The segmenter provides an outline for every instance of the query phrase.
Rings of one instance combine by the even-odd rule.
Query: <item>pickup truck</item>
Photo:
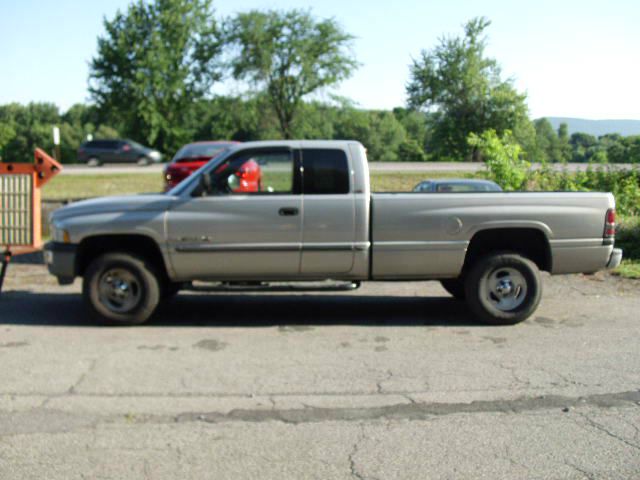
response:
[[[250,282],[334,281],[413,281],[438,280],[456,299],[465,299],[473,316],[489,324],[514,324],[528,318],[538,307],[542,291],[540,270],[554,274],[589,273],[619,265],[623,251],[614,248],[615,204],[612,194],[587,192],[371,193],[366,150],[357,141],[268,141],[238,144],[212,160],[180,184],[166,193],[92,199],[71,204],[54,212],[50,218],[53,241],[46,245],[45,257],[49,270],[63,285],[83,276],[83,296],[92,314],[108,322],[118,324],[140,324],[150,319],[162,300],[193,281]],[[245,164],[259,165],[261,182],[254,192],[237,191]]]

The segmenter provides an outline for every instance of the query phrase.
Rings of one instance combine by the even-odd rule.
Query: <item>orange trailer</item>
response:
[[[2,265],[0,271],[0,293],[9,262],[12,256],[37,251],[42,248],[41,207],[41,188],[54,176],[62,171],[62,166],[42,150],[36,147],[33,164],[0,162],[0,252],[2,256]]]

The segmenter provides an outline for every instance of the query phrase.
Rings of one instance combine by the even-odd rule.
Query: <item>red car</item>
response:
[[[191,143],[184,146],[178,151],[172,160],[167,166],[164,171],[165,190],[171,189],[205,164],[211,159],[227,148],[238,143],[233,141],[204,141]]]
[[[224,172],[229,170],[229,174],[226,178],[226,188],[235,193],[253,193],[261,191],[262,172],[258,163],[253,159],[248,159],[243,162],[234,172],[229,163],[223,163],[215,170],[215,174],[225,179]]]

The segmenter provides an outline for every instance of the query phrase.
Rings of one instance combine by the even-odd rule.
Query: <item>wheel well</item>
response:
[[[82,276],[88,266],[97,256],[111,252],[120,252],[133,254],[142,258],[154,265],[163,276],[163,280],[168,279],[168,276],[163,256],[156,242],[149,237],[142,235],[103,235],[86,238],[79,244],[76,260],[76,274]]]
[[[473,236],[468,247],[463,269],[467,269],[480,257],[493,252],[502,251],[508,251],[519,254],[533,261],[541,271],[551,271],[552,261],[549,243],[545,234],[540,230],[533,228],[506,228],[504,229],[492,229],[480,231]]]

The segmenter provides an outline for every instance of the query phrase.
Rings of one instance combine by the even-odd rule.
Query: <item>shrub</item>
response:
[[[621,217],[616,234],[616,247],[622,248],[624,252],[624,258],[629,259],[640,260],[640,217]]]
[[[530,164],[522,159],[522,148],[515,140],[511,132],[507,130],[500,138],[494,130],[490,129],[478,136],[472,132],[468,138],[468,144],[474,148],[474,155],[479,155],[484,162],[487,169],[487,178],[494,181],[507,191],[522,190],[527,182],[528,172]]]

